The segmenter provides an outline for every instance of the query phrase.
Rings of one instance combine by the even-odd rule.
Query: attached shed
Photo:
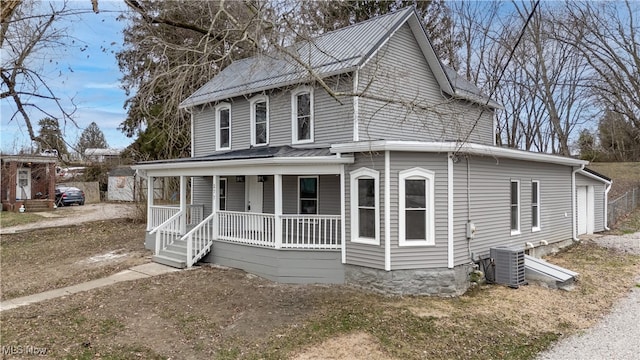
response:
[[[611,179],[588,168],[584,168],[577,172],[575,177],[576,227],[576,234],[580,235],[609,230],[607,223],[607,196],[612,184]]]
[[[135,171],[129,167],[119,167],[108,172],[108,186],[107,199],[110,201],[129,201],[131,202],[135,200],[136,186],[136,180]]]

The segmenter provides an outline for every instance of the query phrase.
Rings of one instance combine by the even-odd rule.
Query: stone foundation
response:
[[[469,288],[470,284],[468,275],[473,269],[472,265],[466,264],[451,269],[445,268],[401,270],[388,271],[351,265],[345,265],[345,283],[357,287],[385,294],[406,295],[424,295],[449,297],[462,295]]]

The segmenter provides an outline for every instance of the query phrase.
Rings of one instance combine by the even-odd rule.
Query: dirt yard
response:
[[[627,251],[603,248],[589,240],[547,260],[581,273],[580,280],[572,293],[533,284],[515,289],[498,286],[482,286],[459,298],[385,297],[342,286],[301,286],[277,284],[237,270],[203,266],[190,270],[115,285],[2,312],[1,344],[6,348],[33,347],[46,350],[50,358],[91,359],[284,359],[456,359],[528,359],[560,337],[591,327],[630,287],[639,286],[633,279],[640,273],[640,257]],[[150,253],[142,248],[144,226],[124,220],[106,220],[74,226],[36,230],[2,236],[2,299],[13,298],[110,274],[135,264],[149,261]]]

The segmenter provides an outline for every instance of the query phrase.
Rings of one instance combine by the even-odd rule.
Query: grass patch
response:
[[[45,218],[35,213],[22,213],[16,212],[2,211],[0,214],[0,228],[5,228],[20,225],[37,222],[43,220]]]

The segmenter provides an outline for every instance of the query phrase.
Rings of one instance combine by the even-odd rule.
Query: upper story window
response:
[[[414,246],[435,245],[434,229],[435,225],[434,178],[433,172],[419,168],[415,168],[399,172],[399,246]]]
[[[301,87],[292,92],[292,143],[296,144],[301,143],[310,143],[314,141],[314,106],[313,89],[309,87]]]
[[[515,235],[520,234],[520,182],[517,180],[511,180],[510,187],[510,215],[511,231],[511,235]]]
[[[378,199],[379,193],[379,172],[371,169],[361,168],[350,173],[350,196],[351,218],[351,241],[367,244],[376,245],[380,244],[379,224],[380,212],[380,208]]]
[[[230,104],[226,103],[222,103],[216,107],[216,150],[227,150],[231,149],[231,108]]]
[[[266,145],[269,141],[269,108],[268,97],[264,96],[259,96],[254,98],[250,101],[251,111],[251,145],[255,146]]]

